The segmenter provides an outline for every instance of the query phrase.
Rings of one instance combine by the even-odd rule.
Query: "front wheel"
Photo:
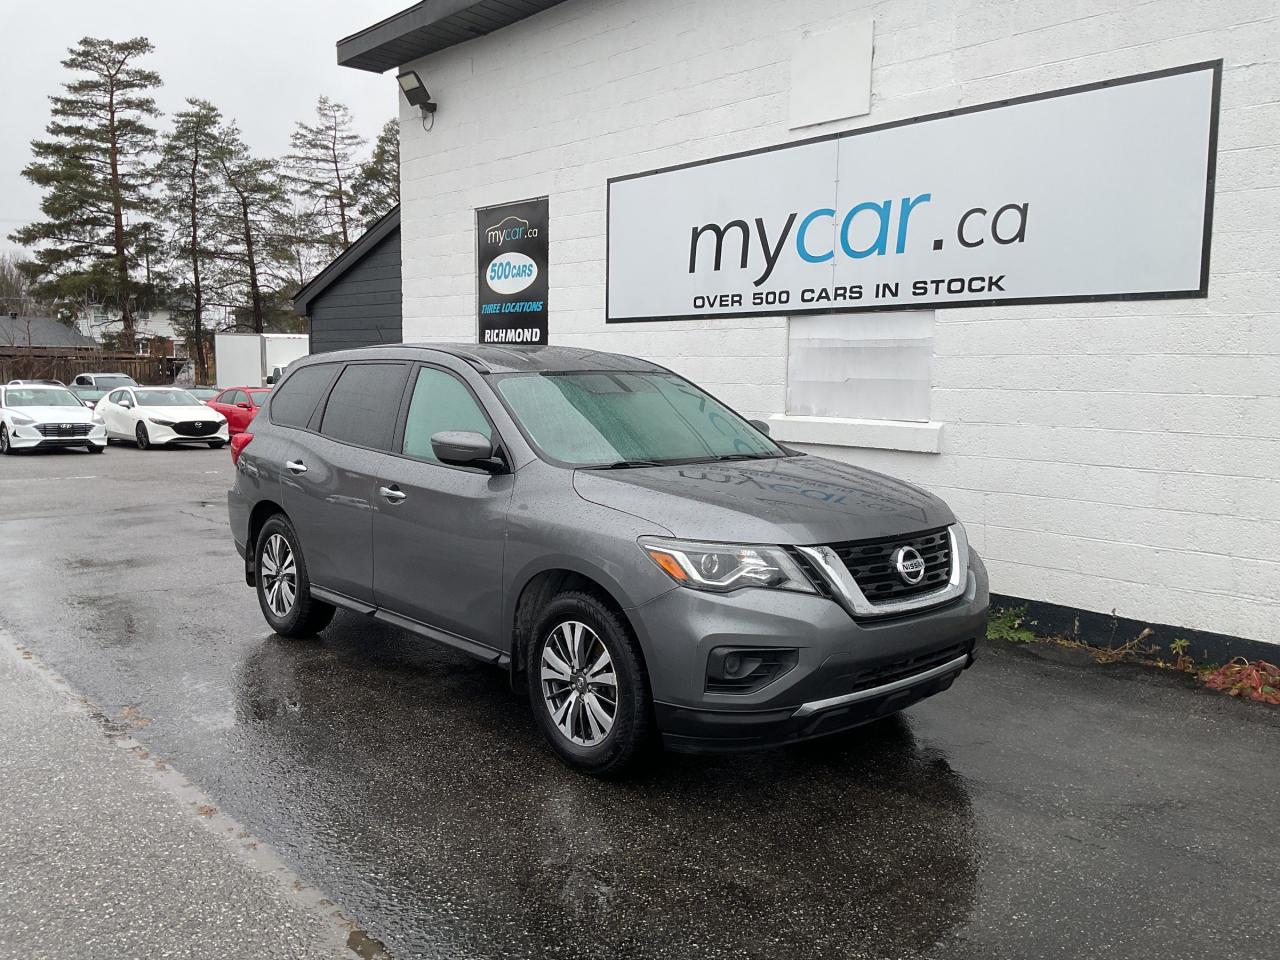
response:
[[[139,450],[147,450],[151,448],[151,443],[148,430],[144,424],[140,422],[136,425],[135,432],[135,441],[136,445]]]
[[[100,446],[95,444],[88,445],[88,452],[95,454],[103,454],[106,448],[105,445]]]
[[[7,425],[0,424],[0,455],[11,455],[14,451],[10,441]]]
[[[538,619],[529,652],[527,671],[531,706],[550,745],[567,764],[588,773],[607,777],[623,772],[648,744],[652,727],[650,697],[643,662],[627,625],[617,613],[593,594],[573,591],[560,594],[547,605]]]
[[[274,631],[282,637],[291,638],[312,637],[328,625],[336,611],[332,606],[312,598],[306,566],[294,528],[284,515],[276,514],[267,520],[259,533],[255,549],[256,590],[263,615]]]

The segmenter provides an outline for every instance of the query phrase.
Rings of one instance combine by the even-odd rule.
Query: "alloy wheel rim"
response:
[[[617,715],[617,678],[609,651],[600,638],[590,627],[579,621],[566,621],[552,630],[542,648],[540,677],[544,703],[555,725],[563,737],[580,746],[596,746],[609,735]]]
[[[295,558],[286,539],[281,534],[272,534],[265,544],[260,563],[264,594],[269,608],[277,618],[284,618],[292,608],[297,592],[297,575]]]
[[[0,426],[0,452],[7,452],[9,444],[9,438],[8,436],[7,427]]]
[[[149,437],[145,428],[141,423],[136,428],[135,433],[139,446],[144,448],[149,445]]]

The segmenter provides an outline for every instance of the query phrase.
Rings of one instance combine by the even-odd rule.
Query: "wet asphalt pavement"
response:
[[[525,700],[509,691],[504,674],[380,624],[341,613],[319,642],[279,641],[261,618],[227,531],[224,493],[232,474],[226,450],[137,451],[113,446],[103,457],[67,452],[0,459],[0,625],[160,758],[182,773],[398,957],[662,957],[1215,958],[1273,958],[1280,954],[1280,713],[1198,689],[1186,678],[1137,668],[1064,663],[1052,653],[992,645],[951,690],[893,719],[835,739],[762,754],[724,757],[662,756],[625,783],[594,782],[560,766],[540,740]]]

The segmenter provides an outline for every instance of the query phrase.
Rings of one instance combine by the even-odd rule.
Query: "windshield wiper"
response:
[[[666,465],[658,461],[638,459],[640,460],[620,460],[612,463],[595,465],[582,468],[596,470],[627,469],[641,467],[654,467]]]
[[[770,454],[751,454],[738,453],[732,454],[719,455],[713,458],[714,461],[735,461],[765,459],[777,459],[776,455]]]

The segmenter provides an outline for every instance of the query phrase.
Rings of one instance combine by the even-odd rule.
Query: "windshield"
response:
[[[184,390],[135,390],[139,405],[146,406],[203,406],[197,400]]]
[[[94,388],[106,392],[122,386],[131,386],[135,385],[135,381],[131,377],[123,375],[115,375],[109,376],[99,375],[94,378]]]
[[[84,405],[69,391],[62,388],[21,388],[9,387],[4,390],[5,405],[12,408],[45,406],[54,407],[80,407]]]
[[[670,463],[726,458],[784,457],[783,451],[741,417],[687,381],[670,373],[586,372],[504,375],[495,387],[533,444],[549,458],[571,466],[607,466],[621,462]]]

